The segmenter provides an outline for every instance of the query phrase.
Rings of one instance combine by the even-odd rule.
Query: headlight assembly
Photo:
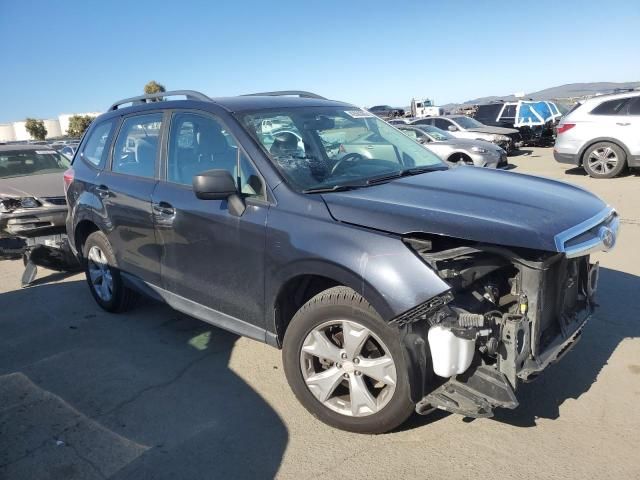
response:
[[[20,208],[36,208],[41,206],[41,204],[38,200],[33,197],[24,197],[22,198],[5,198],[0,201],[0,213],[8,213]]]
[[[40,202],[34,198],[32,197],[24,197],[20,199],[20,206],[23,208],[36,208],[40,206],[41,206]]]
[[[485,154],[488,152],[485,148],[474,146],[470,148],[473,152]]]

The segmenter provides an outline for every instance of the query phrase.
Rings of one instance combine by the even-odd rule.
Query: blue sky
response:
[[[405,106],[412,96],[431,96],[439,104],[462,101],[484,95],[529,92],[566,83],[600,81],[640,81],[640,4],[639,0],[579,1],[466,1],[342,0],[304,1],[250,0],[229,2],[184,0],[173,2],[137,0],[65,1],[0,0],[0,122],[30,117],[47,118],[65,112],[101,111],[115,100],[141,93],[144,84],[152,78],[172,89],[196,89],[215,97],[267,90],[302,89],[361,105],[384,103]]]

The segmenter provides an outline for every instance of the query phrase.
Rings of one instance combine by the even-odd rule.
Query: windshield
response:
[[[464,116],[458,117],[452,117],[451,119],[459,125],[464,129],[468,129],[484,127],[485,125],[472,118]]]
[[[297,108],[280,111],[263,111],[241,115],[240,120],[263,147],[289,184],[299,190],[305,190],[346,186],[366,186],[368,180],[402,172],[408,169],[439,169],[448,168],[435,155],[413,140],[370,113],[355,107],[333,107]]]
[[[425,132],[436,141],[444,141],[457,138],[448,132],[441,129],[437,127],[428,125],[417,125],[417,128]]]
[[[0,151],[0,178],[4,178],[52,173],[61,172],[69,168],[70,164],[68,160],[54,150],[26,150]]]

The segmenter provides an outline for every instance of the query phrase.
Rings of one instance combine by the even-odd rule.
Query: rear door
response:
[[[176,308],[189,310],[193,315],[245,335],[264,338],[264,266],[266,223],[269,204],[266,200],[265,181],[218,116],[198,111],[174,111],[171,121],[162,178],[153,194],[153,205],[157,235],[162,248],[161,265],[162,288],[172,293]],[[226,200],[201,200],[196,197],[192,188],[193,175],[212,169],[225,169],[236,179],[247,208],[240,217],[229,212]]]
[[[160,250],[156,242],[151,207],[151,197],[157,181],[160,140],[163,128],[163,114],[159,112],[127,115],[122,122],[112,150],[110,168],[102,172],[96,180],[98,193],[102,200],[102,208],[98,213],[102,225],[114,250],[119,267],[123,272],[134,275],[154,285],[160,285]]]
[[[619,123],[624,124],[620,126],[620,138],[625,144],[634,158],[628,163],[640,164],[640,96],[639,96],[632,99],[627,107],[626,118],[622,118]]]

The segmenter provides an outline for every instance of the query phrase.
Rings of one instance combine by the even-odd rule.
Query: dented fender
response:
[[[404,312],[448,290],[449,286],[433,270],[402,242],[400,236],[360,227],[344,224],[337,228],[332,227],[339,222],[332,218],[320,197],[307,195],[299,202],[288,201],[280,203],[279,208],[269,210],[266,244],[266,305],[275,305],[280,289],[290,280],[302,275],[316,275],[329,278],[353,289],[370,302],[383,319],[389,321]],[[268,330],[274,330],[272,310],[267,312],[266,324]],[[305,229],[295,229],[290,226],[299,223],[303,214]],[[280,208],[285,205],[293,205],[291,209]]]

